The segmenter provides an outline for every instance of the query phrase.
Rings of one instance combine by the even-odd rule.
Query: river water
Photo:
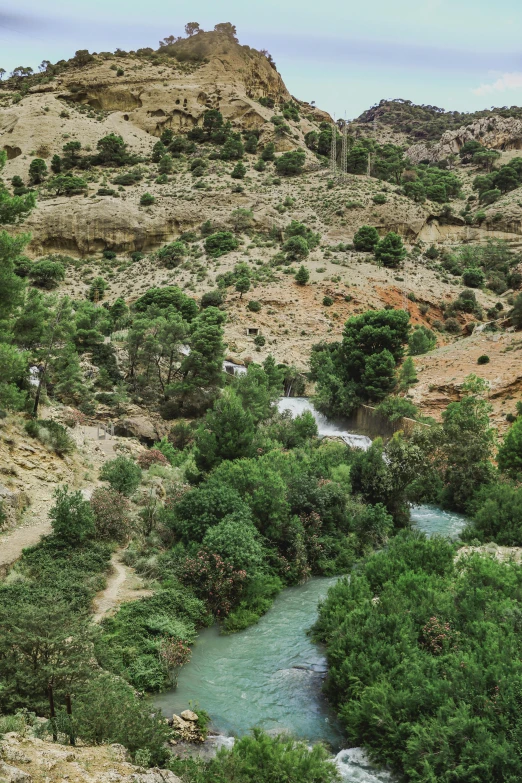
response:
[[[227,636],[220,634],[217,626],[202,630],[193,648],[191,662],[181,670],[177,688],[155,697],[154,702],[168,717],[192,706],[196,711],[199,704],[210,713],[214,728],[225,735],[242,736],[255,726],[271,731],[286,731],[309,742],[326,741],[331,747],[343,780],[352,783],[389,783],[392,779],[388,772],[375,770],[361,748],[342,749],[344,741],[341,726],[320,690],[327,668],[322,648],[312,643],[307,632],[317,618],[317,606],[338,578],[313,578],[303,585],[286,589],[277,598],[272,607],[257,624],[239,633]],[[434,506],[417,506],[412,509],[412,524],[427,534],[456,537],[466,522],[463,516],[442,511]],[[318,423],[320,436],[335,435],[349,442],[349,438],[362,439],[346,431],[341,422],[331,422],[315,410],[309,400],[302,398],[284,398],[279,405],[279,410],[291,410],[294,416],[310,409]],[[367,439],[357,441],[361,448],[367,448],[371,441]]]

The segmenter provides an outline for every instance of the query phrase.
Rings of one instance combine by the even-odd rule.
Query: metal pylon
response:
[[[332,127],[331,149],[330,154],[330,172],[333,178],[337,173],[337,127],[334,117],[334,121]]]

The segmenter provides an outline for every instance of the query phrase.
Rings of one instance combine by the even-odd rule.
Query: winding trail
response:
[[[92,619],[93,623],[99,623],[114,610],[118,609],[121,604],[147,597],[153,594],[153,590],[144,588],[141,578],[136,574],[134,569],[124,564],[121,559],[122,554],[124,550],[117,550],[111,558],[111,573],[108,577],[106,587],[95,596],[93,603],[93,612]]]
[[[6,573],[11,565],[22,556],[23,549],[36,545],[42,537],[51,533],[51,525],[48,515],[51,508],[54,504],[54,499],[52,495],[53,484],[46,485],[42,480],[42,488],[46,490],[45,494],[41,491],[37,496],[31,497],[31,504],[24,516],[22,523],[0,534],[0,576]],[[117,456],[114,446],[117,438],[110,438],[98,439],[98,427],[85,425],[77,428],[72,434],[83,457],[91,462],[96,473],[104,462]],[[85,499],[89,499],[98,482],[85,486],[81,491]],[[86,469],[83,467],[77,467],[78,473]]]

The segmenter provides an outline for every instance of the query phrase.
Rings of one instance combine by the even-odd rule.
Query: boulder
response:
[[[130,780],[133,783],[182,783],[181,779],[171,772],[172,771],[156,768],[152,768],[144,772],[135,773],[130,776]]]
[[[161,438],[161,436],[150,419],[143,415],[136,415],[138,416],[129,417],[122,419],[115,424],[115,433],[117,436],[130,437],[135,437],[144,442],[148,445],[152,445]]]
[[[32,777],[27,773],[19,769],[4,762],[0,761],[0,783],[32,783]]]
[[[181,718],[185,720],[185,721],[194,722],[198,721],[198,715],[194,712],[191,710],[186,710],[181,713]]]

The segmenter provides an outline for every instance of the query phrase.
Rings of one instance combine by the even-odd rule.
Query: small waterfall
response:
[[[350,447],[366,450],[371,446],[371,440],[369,437],[348,431],[345,423],[339,420],[330,419],[316,409],[308,398],[300,397],[292,397],[282,397],[278,402],[278,410],[281,412],[286,411],[290,411],[293,419],[307,410],[311,412],[318,426],[318,433],[320,437],[335,437],[340,438]]]

